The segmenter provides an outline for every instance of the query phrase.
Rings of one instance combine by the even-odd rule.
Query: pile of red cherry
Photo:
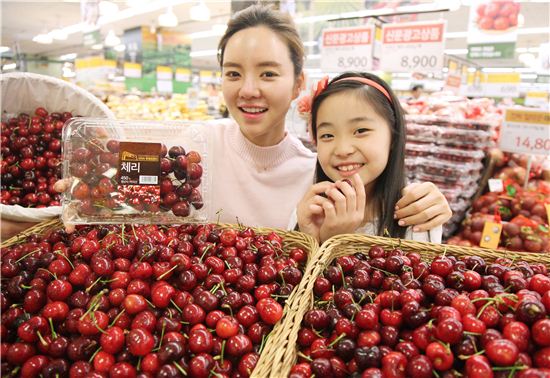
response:
[[[307,254],[303,249],[283,247],[283,237],[275,233],[260,235],[250,228],[234,229],[221,229],[213,225],[185,225],[168,227],[147,225],[143,226],[86,226],[69,235],[62,231],[54,231],[42,238],[33,235],[21,244],[2,249],[1,254],[1,375],[29,377],[135,377],[248,377],[254,368],[267,334],[282,316],[284,300],[300,281]]]
[[[510,261],[503,257],[490,264],[479,257],[468,257],[457,259],[451,256],[439,256],[430,263],[423,262],[417,252],[405,253],[398,248],[388,251],[373,245],[367,255],[359,254],[337,258],[314,283],[315,305],[305,315],[298,336],[298,363],[291,369],[292,378],[310,377],[314,374],[316,378],[353,376],[360,377],[473,377],[550,377],[550,290],[550,278],[544,265]]]
[[[78,202],[78,208],[81,213],[87,215],[101,214],[113,210],[120,210],[125,204],[140,212],[147,212],[172,211],[174,215],[185,217],[190,215],[193,208],[199,211],[203,206],[203,201],[200,189],[201,179],[203,172],[200,153],[193,151],[186,152],[182,146],[172,146],[169,150],[163,144],[160,155],[160,163],[161,175],[159,185],[142,185],[118,186],[117,175],[119,161],[119,141],[110,140],[105,143],[95,137],[84,142],[80,147],[76,148],[70,157],[70,174],[80,180],[71,190],[72,197]]]
[[[17,116],[9,118],[1,123],[1,159],[0,163],[1,181],[1,204],[40,208],[60,205],[60,195],[53,189],[53,185],[61,176],[60,160],[61,148],[61,135],[64,122],[73,116],[70,112],[60,113],[56,112],[49,114],[44,108],[38,107],[33,116],[22,113]]]

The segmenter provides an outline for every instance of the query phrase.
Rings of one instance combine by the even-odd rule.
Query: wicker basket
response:
[[[319,246],[316,240],[310,236],[306,234],[294,231],[288,231],[270,228],[252,228],[257,234],[268,234],[274,231],[283,238],[283,246],[286,248],[301,248],[308,253],[308,263],[306,267],[310,266],[309,262],[316,256]],[[280,321],[275,326],[267,339],[260,360],[268,362],[261,365],[261,369],[256,368],[252,375],[256,377],[263,377],[269,375],[271,366],[269,362],[275,358],[280,360],[282,351],[272,341],[284,338],[289,330],[285,329]],[[1,244],[0,248],[6,248],[16,244],[22,242],[31,235],[42,235],[49,231],[56,229],[62,229],[63,225],[61,221],[55,219],[38,224],[7,240]],[[299,288],[295,288],[287,300],[288,304],[294,302]],[[234,228],[238,229],[242,227],[241,225],[229,224],[220,224],[220,228]],[[283,318],[290,316],[289,311],[290,306],[285,304],[284,309]],[[299,297],[303,296],[302,292]],[[305,273],[303,277],[307,277]]]
[[[269,352],[262,354],[254,372],[254,377],[287,377],[292,367],[297,362],[297,340],[302,321],[306,312],[313,307],[314,298],[313,289],[315,281],[335,258],[368,251],[371,246],[376,245],[389,249],[399,246],[404,252],[418,252],[424,260],[429,260],[444,253],[458,257],[467,256],[478,256],[483,258],[487,261],[493,261],[499,257],[506,257],[515,260],[521,260],[533,263],[542,263],[550,267],[550,254],[520,253],[479,248],[471,248],[395,239],[355,234],[346,234],[337,236],[327,240],[313,257],[306,268],[306,272],[299,286],[295,289],[292,300],[286,304],[288,308],[278,327],[280,331],[271,338],[266,345]]]
[[[54,229],[58,229],[64,226],[59,219],[55,218],[56,219],[47,220],[37,224],[8,239],[0,244],[0,248],[6,248],[19,243],[25,241],[29,236],[39,234],[37,235],[42,235],[47,232]]]

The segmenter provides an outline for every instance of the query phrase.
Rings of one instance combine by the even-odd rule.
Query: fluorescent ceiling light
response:
[[[6,46],[0,46],[0,54],[3,53],[4,53],[10,50],[10,48]]]
[[[514,69],[514,72],[526,73],[530,73],[534,72],[532,68],[524,67],[519,67]]]
[[[124,44],[120,44],[116,46],[115,45],[114,50],[118,52],[122,52],[125,51],[126,47]]]
[[[54,41],[53,40],[52,36],[47,33],[41,33],[43,34],[39,34],[32,39],[34,43],[35,42],[41,44],[50,44]]]
[[[111,1],[107,1],[104,0],[100,1],[98,7],[100,16],[103,16],[111,14],[116,13],[118,12],[119,8],[117,4]]]
[[[117,36],[116,35],[112,29],[107,33],[105,40],[104,41],[105,46],[109,47],[113,47],[119,45],[121,42],[120,38]]]
[[[16,63],[8,63],[10,64],[6,64],[2,66],[2,69],[5,70],[12,70],[16,68]]]
[[[103,49],[103,44],[99,43],[100,44],[95,44],[91,46],[91,49],[95,50],[99,50]]]
[[[53,31],[49,33],[53,39],[63,41],[63,40],[67,40],[68,36],[66,32],[62,29],[54,29]]]
[[[77,53],[67,53],[69,54],[61,55],[59,58],[62,60],[73,60],[77,57]]]
[[[304,46],[309,47],[317,46],[318,44],[318,42],[316,41],[307,41],[303,43]]]
[[[188,34],[188,37],[193,40],[197,39],[222,36],[225,32],[225,28],[223,31],[219,30],[215,30],[211,29],[212,30],[207,30]]]
[[[166,13],[160,14],[158,18],[158,25],[161,27],[176,27],[178,24],[178,19],[176,15],[173,12],[171,7],[167,7]]]
[[[192,51],[190,54],[191,57],[201,57],[212,56],[216,56],[218,51],[214,49],[212,50],[206,50]]]
[[[523,79],[535,79],[539,76],[536,74],[520,74],[520,78]]]
[[[206,4],[201,0],[198,4],[195,5],[190,8],[190,19],[194,21],[206,21],[210,20],[210,11]]]

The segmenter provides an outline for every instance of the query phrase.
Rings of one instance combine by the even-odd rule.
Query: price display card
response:
[[[382,46],[380,60],[380,69],[384,71],[393,72],[439,72],[443,69],[444,63],[445,31],[446,25],[446,21],[443,20],[439,21],[384,24],[382,28]]]
[[[374,25],[368,25],[360,27],[325,29],[322,34],[321,57],[321,71],[326,72],[363,71],[368,71],[372,70],[373,51]]]
[[[500,147],[503,151],[515,153],[540,154],[549,156],[550,152],[550,112],[548,111],[517,109],[506,109],[505,118],[502,126],[500,138]]]

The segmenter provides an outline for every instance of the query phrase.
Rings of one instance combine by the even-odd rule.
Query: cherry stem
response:
[[[202,263],[204,257],[208,251],[212,248],[212,244],[209,244],[205,249],[199,261]]]
[[[70,265],[73,270],[75,269],[73,268],[75,268],[73,264],[70,260],[66,255],[59,251],[54,251],[54,255],[55,254],[62,256]]]
[[[114,326],[114,325],[122,315],[125,311],[125,309],[123,309],[123,310],[119,312],[115,318],[113,320],[109,326],[110,327]]]
[[[346,337],[346,333],[345,332],[341,334],[335,339],[327,346],[331,348],[332,347],[339,342],[342,338]]]
[[[147,303],[153,308],[156,308],[156,306],[148,300],[149,299],[144,298]]]
[[[187,373],[178,363],[174,361],[173,363],[178,370],[185,376],[187,376]]]
[[[182,309],[171,299],[170,298],[170,302],[174,305],[178,312],[182,313]]]
[[[92,363],[92,362],[95,357],[99,352],[99,350],[100,352],[102,348],[100,346],[92,355],[89,360],[88,362],[91,363]]]
[[[157,352],[161,348],[165,331],[166,324],[167,323],[163,322],[161,331],[161,335],[159,339],[159,344],[157,348],[156,347]]]
[[[141,366],[142,356],[140,356],[138,360],[137,366],[136,369],[138,371],[140,371]]]
[[[18,263],[23,260],[27,257],[35,253],[40,251],[40,249],[35,249],[37,250],[34,250],[26,254],[14,262],[17,263]]]
[[[225,363],[224,362],[224,354],[226,341],[225,338],[222,342],[220,354],[221,358],[221,364]]]
[[[41,331],[37,331],[36,333],[42,345],[46,347],[48,346],[48,344],[44,338],[42,336],[40,332]]]
[[[308,356],[302,353],[303,352],[298,352],[297,354],[298,356],[303,358],[310,362],[314,361],[312,360],[314,359],[312,359]]]
[[[99,277],[88,287],[87,287],[85,291],[88,293],[101,279],[102,278],[101,276]]]
[[[178,267],[178,265],[174,265],[174,266],[162,274],[157,278],[157,281],[162,279]]]
[[[49,324],[50,324],[51,332],[53,340],[57,339],[57,333],[55,331],[53,323],[52,318],[48,318]]]

